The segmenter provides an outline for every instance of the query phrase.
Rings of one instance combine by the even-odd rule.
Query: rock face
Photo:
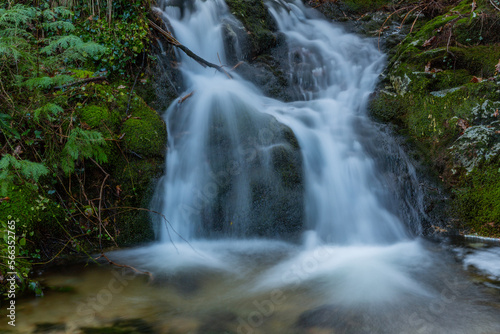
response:
[[[500,49],[498,45],[498,35],[490,32],[498,31],[499,13],[483,2],[473,9],[467,1],[453,1],[447,9],[443,7],[439,13],[428,13],[416,19],[414,28],[399,45],[387,49],[390,59],[382,78],[379,91],[371,104],[372,115],[378,120],[395,124],[398,131],[408,137],[416,148],[416,157],[426,165],[430,166],[443,182],[444,186],[452,191],[448,216],[465,223],[470,230],[490,235],[500,235],[500,231],[495,223],[500,221],[497,210],[490,210],[500,199],[495,192],[487,199],[481,191],[496,183],[500,157],[500,118],[498,112],[500,105],[500,77],[497,72],[500,59]],[[480,208],[472,210],[480,215],[473,218],[468,212],[473,201]],[[480,178],[479,174],[488,174],[490,181]],[[496,211],[495,215],[482,213]]]
[[[240,109],[235,119],[229,122],[220,115],[214,114],[209,134],[206,154],[210,164],[211,176],[210,185],[216,188],[215,195],[204,206],[201,211],[203,235],[218,236],[222,235],[235,236],[286,236],[302,230],[303,216],[303,192],[302,159],[298,143],[291,129],[277,121],[274,117],[249,109]]]
[[[229,66],[236,66],[234,71],[260,88],[266,96],[272,97],[284,101],[290,101],[293,95],[287,74],[289,67],[288,49],[285,38],[282,34],[277,31],[277,24],[262,0],[228,0],[226,2],[231,12],[237,20],[228,18],[224,23],[223,29],[227,61]]]

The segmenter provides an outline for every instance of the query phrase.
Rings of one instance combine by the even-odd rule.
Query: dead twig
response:
[[[489,0],[492,6],[499,11],[500,11],[500,7],[497,6],[493,1],[494,0]]]
[[[108,79],[104,76],[99,76],[101,77],[96,77],[88,78],[80,80],[75,81],[67,84],[55,87],[53,88],[56,90],[58,90],[66,88],[72,86],[86,83],[91,82],[102,81]]]
[[[179,99],[178,103],[180,104],[183,103],[183,102],[194,94],[194,91],[191,92],[183,97]]]

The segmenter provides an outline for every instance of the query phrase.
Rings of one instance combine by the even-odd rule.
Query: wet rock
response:
[[[449,149],[453,156],[455,167],[464,167],[469,173],[482,162],[489,162],[500,154],[500,121],[495,121],[488,126],[480,125],[468,127],[465,131],[455,142]]]
[[[81,328],[82,334],[153,334],[157,333],[150,324],[145,321],[141,319],[124,319],[114,322],[111,326],[101,327],[89,327]]]
[[[359,310],[356,310],[334,305],[326,305],[315,309],[307,311],[300,315],[296,323],[296,327],[303,329],[332,329],[334,334],[352,333],[362,328],[363,317]]]
[[[214,188],[213,200],[207,201],[201,211],[202,223],[204,231],[203,235],[256,236],[284,236],[296,233],[302,229],[303,217],[303,199],[302,158],[297,140],[291,129],[280,123],[272,116],[258,112],[244,105],[236,104],[239,109],[234,115],[234,119],[228,120],[223,116],[214,116],[208,142],[207,155],[212,173],[209,186]],[[239,140],[230,140],[237,134]]]
[[[203,321],[198,330],[196,334],[235,334],[237,325],[237,316],[235,313],[228,311],[219,312],[213,313]]]
[[[63,323],[37,323],[35,329],[33,333],[36,334],[62,334],[66,332],[66,325]]]

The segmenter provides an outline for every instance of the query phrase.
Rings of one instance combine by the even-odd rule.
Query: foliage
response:
[[[19,160],[9,154],[5,154],[0,161],[0,180],[2,184],[0,191],[0,196],[6,196],[8,188],[12,185],[14,180],[18,177],[23,179],[29,181],[31,185],[36,187],[36,184],[41,176],[49,174],[49,170],[41,163],[32,162],[27,160]]]
[[[69,137],[62,151],[61,168],[67,174],[73,173],[75,166],[75,161],[84,158],[94,158],[99,163],[107,162],[107,157],[102,147],[105,143],[104,139],[101,133],[96,131],[86,130],[79,128],[71,130]]]
[[[0,5],[0,192],[0,216],[2,223],[11,217],[17,221],[18,236],[19,271],[26,278],[33,262],[47,261],[63,252],[79,252],[94,249],[102,237],[104,246],[112,245],[123,227],[116,218],[123,210],[103,210],[120,205],[140,206],[141,194],[114,182],[131,182],[134,190],[139,178],[144,185],[152,178],[151,174],[137,174],[116,178],[111,174],[116,168],[108,160],[127,168],[131,158],[126,148],[120,147],[122,122],[126,118],[127,103],[136,72],[146,67],[142,53],[146,51],[149,43],[146,15],[149,9],[147,1],[113,1],[113,11],[108,15],[96,15],[98,0],[94,1],[92,8],[88,2],[71,2],[72,8],[58,7],[57,1],[43,0],[39,1],[14,1]],[[153,128],[165,130],[164,123],[154,110],[147,108]],[[38,284],[22,278],[22,288],[39,289]],[[141,75],[136,88],[150,83]],[[138,102],[132,102],[129,114],[134,115]],[[125,220],[132,226],[143,224],[144,220],[140,222]],[[150,168],[156,175],[161,167]],[[0,276],[5,274],[4,267],[0,266]],[[161,143],[166,137],[156,136]],[[99,234],[99,226],[103,227],[103,233]],[[132,101],[143,101],[138,96]],[[6,286],[2,283],[0,291]]]
[[[105,52],[93,58],[95,67],[114,74],[127,75],[131,73],[131,69],[136,65],[141,65],[142,61],[140,55],[147,51],[150,44],[150,34],[146,16],[147,10],[149,3],[142,0],[120,0],[118,1],[113,1],[113,7],[110,15],[109,9],[105,11],[98,8],[90,8],[89,4],[85,4],[77,9],[75,17],[81,22],[78,29],[78,34],[81,38],[108,46]],[[104,4],[101,8],[105,9]]]
[[[395,48],[388,66],[384,89],[371,104],[372,115],[380,120],[398,125],[399,131],[410,136],[426,162],[433,166],[446,186],[452,188],[455,195],[454,212],[473,231],[485,235],[499,235],[498,213],[492,201],[498,201],[494,190],[498,185],[498,163],[500,148],[500,138],[498,113],[500,80],[497,65],[500,61],[499,34],[500,13],[492,7],[489,1],[473,1],[450,1],[449,6],[425,20],[415,21],[413,31]]]

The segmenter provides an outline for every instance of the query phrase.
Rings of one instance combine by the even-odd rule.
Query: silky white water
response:
[[[398,294],[430,296],[430,292],[412,279],[413,266],[425,266],[424,253],[418,241],[411,241],[404,224],[388,206],[391,195],[377,176],[374,160],[365,152],[356,129],[356,123],[371,124],[365,114],[366,104],[384,64],[384,57],[371,41],[360,38],[315,16],[298,1],[271,1],[268,8],[287,40],[290,77],[297,101],[286,103],[266,97],[253,85],[228,68],[229,75],[202,66],[183,54],[179,54],[186,90],[166,111],[165,116],[169,134],[166,172],[155,200],[159,208],[168,220],[168,224],[161,224],[160,238],[166,245],[155,247],[155,253],[161,255],[154,266],[175,272],[184,268],[207,267],[225,271],[252,272],[252,264],[241,264],[241,256],[252,252],[273,251],[282,241],[252,241],[247,234],[253,223],[265,218],[254,214],[255,195],[252,188],[256,177],[271,188],[284,189],[280,179],[273,174],[272,149],[288,145],[269,126],[269,118],[290,128],[297,139],[302,157],[304,224],[306,231],[299,246],[288,245],[285,259],[262,273],[254,273],[253,291],[263,291],[315,282],[334,300],[347,304],[366,301],[375,302],[397,299]],[[234,20],[223,0],[207,1],[195,0],[179,6],[166,1],[157,8],[178,40],[200,56],[214,63],[225,64],[222,22],[227,19]],[[301,262],[315,266],[301,269],[302,275],[292,278],[282,275]],[[229,194],[221,202],[219,194],[222,190]],[[324,254],[319,260],[314,256],[319,252]],[[224,232],[214,235],[213,229]],[[250,151],[248,142],[254,142]]]
[[[210,206],[220,190],[212,176],[220,174],[224,162],[230,159],[235,171],[230,177],[231,195],[219,210],[224,212],[216,218],[231,226],[229,236],[244,237],[245,216],[252,210],[251,178],[252,164],[266,165],[270,158],[268,150],[276,142],[259,140],[264,136],[262,114],[270,115],[291,128],[299,143],[303,158],[303,170],[305,193],[305,219],[307,228],[316,231],[322,240],[339,244],[384,244],[407,238],[402,222],[386,209],[380,198],[384,197],[384,187],[377,178],[373,160],[364,151],[355,130],[355,122],[370,122],[364,114],[368,97],[373,90],[384,59],[373,43],[362,39],[320,19],[308,18],[304,7],[298,2],[276,2],[270,4],[272,14],[286,38],[289,49],[291,79],[300,102],[285,103],[265,97],[252,85],[230,71],[232,78],[202,66],[181,53],[181,68],[187,88],[183,96],[191,94],[187,99],[174,102],[165,114],[169,136],[166,175],[162,181],[161,209],[179,235],[189,240],[207,236],[201,224],[211,212]],[[177,38],[200,56],[215,63],[226,64],[221,21],[230,14],[223,1],[192,1],[182,9],[166,2],[161,10]],[[248,138],[254,138],[258,143],[256,156],[249,158],[243,147]],[[223,127],[225,143],[212,143],[213,127]],[[271,171],[264,168],[259,169],[260,177],[274,187]],[[180,239],[174,232],[163,229],[162,240]]]

